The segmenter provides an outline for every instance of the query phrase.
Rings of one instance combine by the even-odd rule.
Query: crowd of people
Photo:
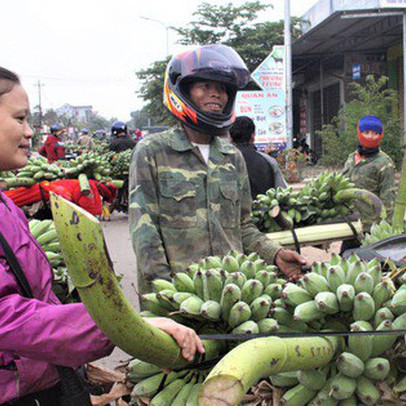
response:
[[[249,117],[239,117],[234,121],[234,105],[237,92],[248,84],[250,74],[243,60],[232,48],[222,45],[205,45],[173,57],[168,64],[164,84],[164,102],[170,114],[178,120],[178,125],[162,133],[146,137],[138,142],[129,137],[127,126],[124,122],[115,122],[112,127],[109,149],[118,152],[133,148],[129,180],[129,218],[131,239],[136,256],[139,292],[151,291],[151,282],[156,278],[169,279],[172,273],[184,270],[190,264],[208,255],[224,255],[232,249],[246,253],[257,252],[267,263],[276,265],[291,279],[300,277],[302,267],[308,265],[308,260],[294,251],[286,249],[259,231],[253,223],[250,215],[252,199],[272,187],[287,187],[275,160],[255,149],[255,124]],[[109,354],[114,346],[95,324],[82,303],[61,305],[51,290],[52,269],[44,253],[29,231],[25,215],[0,191],[0,329],[0,405],[61,405],[61,383],[55,366],[76,367]],[[33,133],[29,125],[30,108],[28,97],[16,74],[0,67],[0,171],[15,170],[26,165]],[[348,159],[343,172],[358,186],[367,188],[381,197],[390,214],[394,200],[394,162],[378,148],[384,133],[378,117],[368,116],[360,119],[358,126],[359,148]],[[191,362],[196,352],[205,352],[202,343],[194,331],[166,318],[151,318],[148,322],[172,335],[180,347],[185,358]],[[55,124],[40,151],[51,163],[64,158],[65,150],[63,144],[64,128]],[[13,265],[17,262],[32,295],[28,295],[13,271]],[[83,146],[91,146],[92,138],[84,128],[78,141]]]

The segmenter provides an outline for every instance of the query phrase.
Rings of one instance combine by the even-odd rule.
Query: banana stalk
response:
[[[336,224],[317,225],[297,228],[295,230],[299,243],[316,243],[334,239],[344,239],[353,237],[353,232],[347,223],[334,223]],[[267,237],[278,242],[284,246],[294,246],[294,239],[291,231],[289,230],[284,231],[268,233]],[[362,224],[359,220],[356,222],[351,222],[358,234],[362,234]]]
[[[402,174],[397,195],[396,200],[393,217],[392,224],[395,229],[403,229],[403,225],[406,207],[406,153],[405,153],[402,166]]]
[[[316,337],[288,339],[283,339],[276,337],[267,337],[247,341],[228,353],[213,369],[204,382],[199,398],[199,406],[239,405],[243,397],[250,387],[262,377],[282,372],[313,369],[327,365],[332,359],[339,346],[339,339],[334,337],[328,338]]]
[[[90,315],[97,325],[113,343],[132,356],[159,366],[173,368],[182,366],[188,363],[182,358],[180,349],[171,336],[161,330],[151,326],[136,312],[123,294],[113,270],[111,262],[106,253],[102,227],[96,218],[81,208],[55,194],[51,194],[51,203],[54,221],[70,277]]]
[[[386,211],[384,206],[382,202],[376,195],[369,191],[362,189],[353,188],[349,189],[345,189],[337,192],[333,199],[335,203],[341,203],[347,201],[359,201],[367,206],[370,211],[371,209],[371,214],[375,216],[378,221],[382,218],[386,218]]]

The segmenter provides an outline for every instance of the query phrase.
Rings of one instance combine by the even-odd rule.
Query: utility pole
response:
[[[293,128],[292,99],[292,63],[291,40],[291,29],[290,25],[291,21],[290,12],[290,0],[284,0],[284,32],[285,54],[285,82],[286,104],[286,121],[287,129],[288,147],[292,148]]]
[[[41,132],[42,126],[42,116],[43,116],[42,112],[42,108],[41,91],[41,87],[45,85],[40,83],[42,82],[38,79],[36,86],[38,87],[38,96],[39,104],[38,102],[39,114],[39,128]]]

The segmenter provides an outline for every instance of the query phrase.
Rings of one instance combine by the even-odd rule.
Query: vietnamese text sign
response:
[[[284,59],[284,46],[274,46],[271,53],[269,55],[254,71],[251,76],[255,81],[263,90],[280,89],[284,89],[285,78]]]
[[[253,120],[256,126],[256,132],[255,143],[258,148],[262,150],[268,143],[278,144],[281,148],[285,148],[287,141],[285,104],[284,89],[276,89],[268,91],[241,91],[237,93],[236,104],[236,116],[248,116]]]

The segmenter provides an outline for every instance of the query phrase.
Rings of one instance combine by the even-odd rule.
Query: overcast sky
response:
[[[166,56],[166,26],[184,26],[193,19],[192,14],[203,1],[197,0],[0,0],[0,65],[10,69],[19,74],[34,106],[38,104],[38,79],[41,83],[43,109],[57,108],[66,103],[73,105],[92,105],[94,110],[110,120],[113,116],[125,121],[130,120],[130,112],[141,108],[144,102],[135,94],[139,86],[135,72]],[[318,0],[291,0],[291,15],[300,16],[315,4]],[[284,0],[270,0],[274,7],[261,17],[272,21],[282,19]],[[181,51],[174,31],[168,30],[169,54]],[[224,5],[231,0],[205,0],[209,4]],[[153,18],[162,22],[147,21],[139,17]],[[234,5],[240,5],[245,1],[233,0]]]

